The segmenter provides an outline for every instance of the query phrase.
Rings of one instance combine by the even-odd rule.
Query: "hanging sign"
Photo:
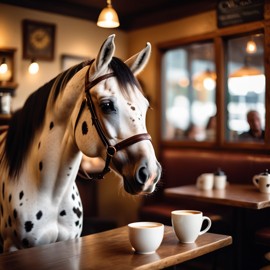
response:
[[[222,0],[218,1],[217,14],[217,19],[218,27],[223,27],[254,21],[263,20],[264,16],[264,0]]]

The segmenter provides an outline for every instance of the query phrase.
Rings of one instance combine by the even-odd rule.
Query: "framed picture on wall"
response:
[[[61,70],[63,71],[69,68],[82,62],[86,60],[90,60],[91,58],[81,56],[66,54],[62,54],[61,57]]]
[[[23,20],[22,27],[23,25],[23,59],[32,59],[52,61],[54,58],[55,34],[55,28],[56,28],[55,24],[36,21],[30,20]]]

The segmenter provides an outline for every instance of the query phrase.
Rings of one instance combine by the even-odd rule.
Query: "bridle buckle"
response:
[[[113,157],[114,155],[117,151],[117,150],[114,146],[110,145],[107,147],[107,155],[110,155],[108,156]]]

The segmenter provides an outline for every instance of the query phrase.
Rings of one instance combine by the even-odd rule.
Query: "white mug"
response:
[[[212,223],[209,217],[203,215],[201,211],[191,210],[176,210],[171,212],[171,217],[172,225],[176,235],[180,242],[185,243],[194,243],[198,237],[198,236],[203,234],[207,232],[210,228]],[[203,230],[201,230],[202,225],[205,220],[208,222],[207,227]]]
[[[254,175],[252,180],[254,185],[258,188],[260,192],[265,193],[270,193],[270,176],[268,175]]]
[[[214,178],[214,188],[220,190],[225,189],[227,184],[227,176],[225,175],[215,175]]]
[[[214,174],[212,173],[204,173],[200,175],[197,179],[197,180],[196,184],[199,189],[204,190],[209,190],[213,189],[214,181]]]

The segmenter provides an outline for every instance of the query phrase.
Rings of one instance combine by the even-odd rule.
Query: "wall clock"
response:
[[[50,60],[54,60],[54,54],[55,32],[55,28],[56,28],[55,24],[41,22],[29,20],[23,20],[23,58],[26,59]]]

